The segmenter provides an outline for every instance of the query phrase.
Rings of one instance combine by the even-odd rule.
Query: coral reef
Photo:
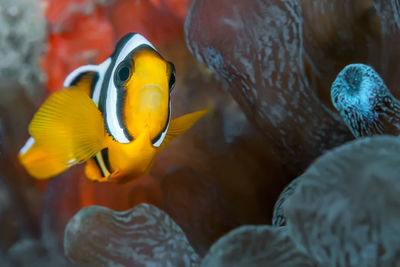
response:
[[[42,71],[39,67],[39,60],[45,48],[44,42],[46,35],[46,24],[39,6],[38,2],[34,0],[0,0],[0,34],[1,38],[0,45],[0,56],[2,59],[0,63],[0,82],[11,81],[19,83],[25,88],[27,95],[33,99],[37,100],[39,91],[38,87],[44,80],[44,75]],[[5,90],[0,90],[2,95],[12,93]]]
[[[41,226],[39,221],[41,205],[41,195],[34,181],[20,167],[16,157],[18,150],[25,140],[26,136],[26,126],[31,118],[37,103],[43,94],[41,87],[45,77],[44,73],[39,67],[39,62],[45,49],[46,25],[38,1],[24,0],[9,1],[3,0],[0,4],[0,54],[2,59],[0,63],[0,194],[1,201],[0,215],[0,266],[41,266],[45,264],[67,266],[68,262],[61,251],[57,249],[51,241],[54,238],[50,232],[47,239],[41,234]]]

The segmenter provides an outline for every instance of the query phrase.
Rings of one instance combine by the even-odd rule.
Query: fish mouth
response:
[[[147,84],[143,86],[139,89],[139,93],[141,94],[147,92],[158,93],[162,94],[163,90],[163,88],[158,84]]]
[[[165,89],[163,89],[160,85],[156,84],[146,84],[139,89],[139,99],[138,97],[139,109],[141,111],[153,111],[158,109],[162,104],[165,100]]]

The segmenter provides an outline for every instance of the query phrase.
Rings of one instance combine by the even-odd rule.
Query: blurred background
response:
[[[242,224],[265,224],[270,223],[274,203],[280,191],[291,179],[267,147],[266,141],[248,120],[231,96],[216,79],[211,72],[190,53],[185,42],[184,29],[185,18],[192,1],[186,0],[0,0],[0,139],[0,262],[16,265],[21,264],[46,264],[50,266],[68,264],[62,250],[64,230],[69,219],[81,208],[91,205],[101,205],[120,211],[131,208],[141,203],[149,203],[167,212],[184,231],[197,253],[203,255],[214,241],[228,231]],[[177,82],[172,97],[172,118],[201,109],[209,109],[209,113],[189,131],[175,140],[157,157],[154,167],[148,176],[126,184],[103,184],[90,182],[84,177],[82,166],[75,166],[66,172],[49,180],[38,181],[28,175],[17,160],[17,153],[28,138],[28,125],[34,113],[49,94],[62,88],[63,81],[67,74],[81,65],[101,63],[111,54],[117,41],[128,32],[138,32],[154,44],[164,58],[174,63],[177,71]]]

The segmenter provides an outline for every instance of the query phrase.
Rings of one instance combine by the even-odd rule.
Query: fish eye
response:
[[[129,77],[130,72],[128,67],[126,66],[125,66],[121,68],[118,73],[119,79],[122,81],[126,81]]]
[[[117,86],[121,86],[129,79],[131,75],[131,70],[132,66],[128,61],[124,61],[120,63],[116,70],[114,77],[114,81]]]
[[[173,89],[175,84],[176,78],[175,79],[176,73],[175,68],[173,64],[171,62],[172,69],[171,74],[169,80],[169,87],[170,93]]]

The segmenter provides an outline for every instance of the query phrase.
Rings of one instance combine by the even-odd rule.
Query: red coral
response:
[[[66,0],[68,1],[54,1],[46,2],[50,6],[44,11],[49,22],[48,48],[42,62],[42,66],[48,77],[47,84],[49,91],[59,90],[61,88],[66,75],[79,66],[91,63],[96,64],[100,63],[108,57],[112,51],[114,39],[112,26],[106,17],[105,7],[95,6],[90,14],[86,14],[77,11],[78,7],[83,7],[84,2],[89,7],[88,1]],[[76,8],[71,8],[74,3]],[[81,5],[77,6],[78,1]]]

